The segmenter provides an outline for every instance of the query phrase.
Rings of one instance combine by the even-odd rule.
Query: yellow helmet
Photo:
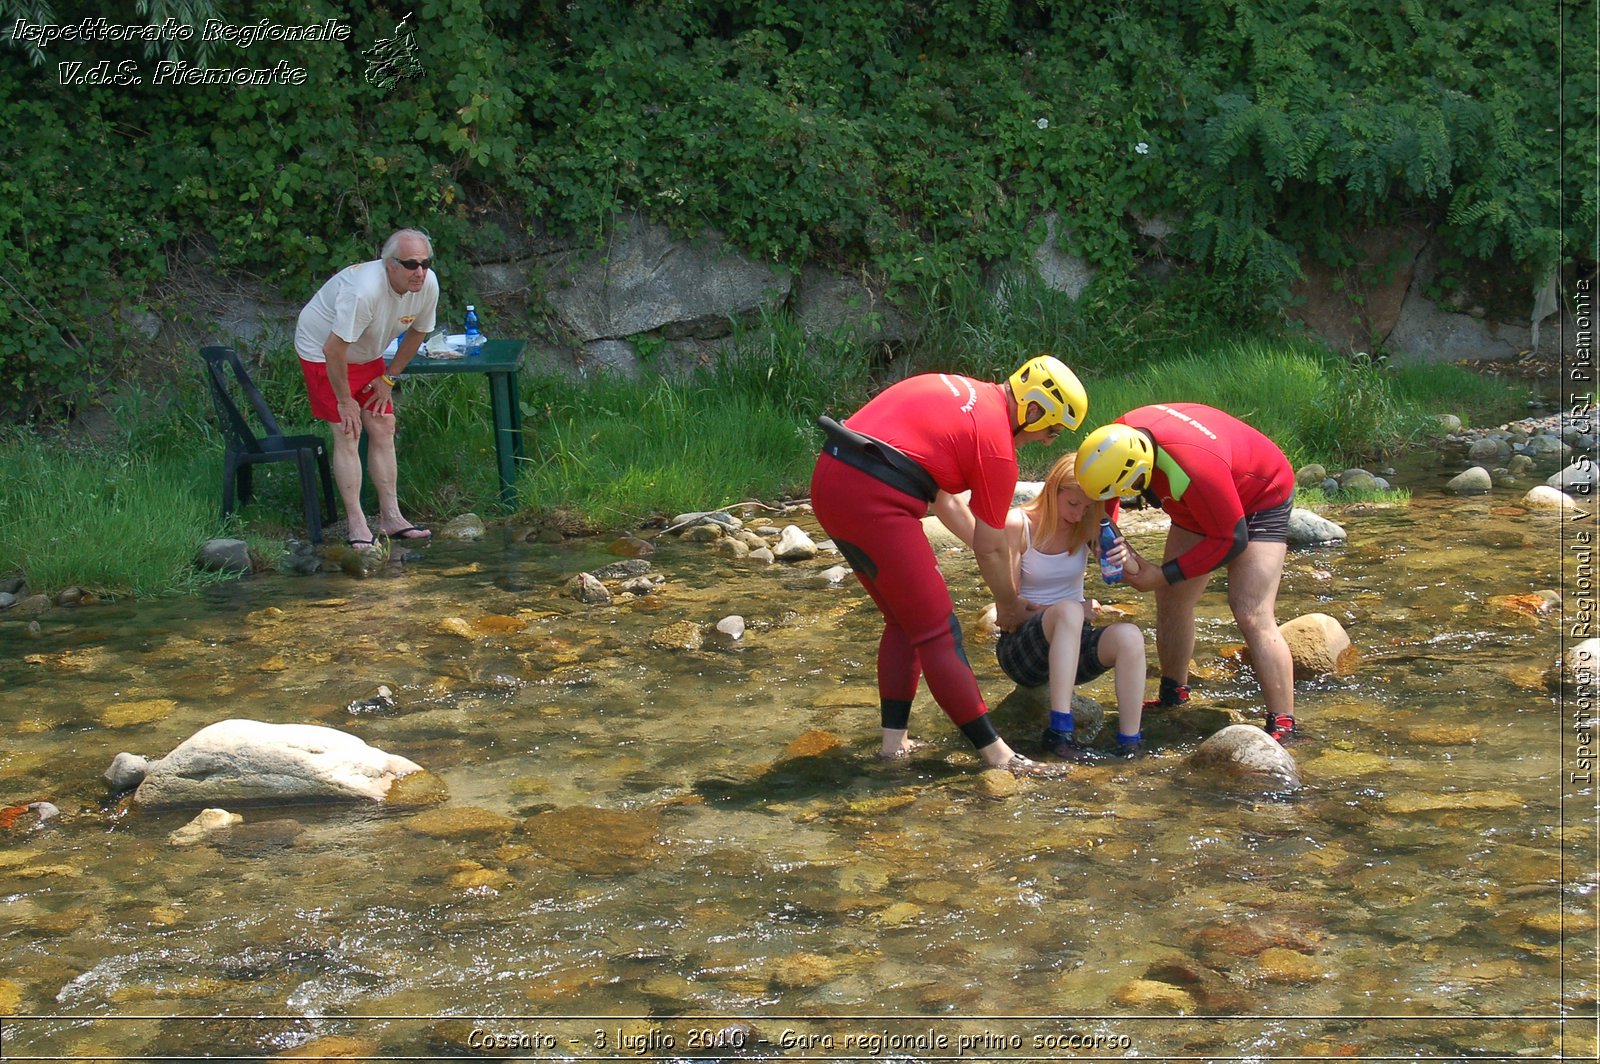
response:
[[[1081,488],[1091,499],[1108,500],[1117,496],[1128,498],[1138,494],[1134,484],[1150,474],[1154,459],[1154,449],[1148,437],[1141,430],[1119,423],[1111,423],[1094,430],[1085,437],[1077,451],[1075,475]]]
[[[1073,372],[1055,357],[1041,353],[1028,360],[1010,376],[1009,383],[1017,402],[1017,425],[1023,432],[1039,431],[1060,423],[1068,429],[1076,429],[1087,411],[1087,397],[1083,387]],[[1025,421],[1029,401],[1038,403],[1046,412],[1031,423]]]

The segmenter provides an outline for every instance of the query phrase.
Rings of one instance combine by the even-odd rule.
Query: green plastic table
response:
[[[525,343],[521,340],[492,339],[484,342],[480,355],[454,358],[431,358],[419,353],[407,365],[399,379],[436,375],[482,374],[487,376],[490,396],[501,502],[509,511],[516,506],[515,484],[517,472],[516,462],[524,457],[517,375]]]

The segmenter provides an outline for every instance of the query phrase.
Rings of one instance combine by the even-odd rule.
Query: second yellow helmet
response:
[[[1091,499],[1108,500],[1114,497],[1133,497],[1147,481],[1140,483],[1142,477],[1147,479],[1154,462],[1154,448],[1145,433],[1126,424],[1110,423],[1090,432],[1083,440],[1077,452],[1075,474],[1081,488]]]

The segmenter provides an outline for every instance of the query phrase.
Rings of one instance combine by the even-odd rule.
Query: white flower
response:
[[[1049,125],[1049,119],[1041,116],[1035,123],[1038,129],[1043,130],[1047,129]]]
[[[1150,150],[1148,143],[1142,141],[1137,143],[1134,147],[1135,152],[1142,155],[1148,154]]]

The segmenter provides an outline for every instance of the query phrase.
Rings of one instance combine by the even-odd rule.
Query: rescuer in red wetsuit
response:
[[[1097,499],[1130,498],[1138,493],[1172,517],[1161,566],[1154,566],[1123,543],[1124,558],[1132,560],[1123,581],[1136,589],[1155,592],[1157,654],[1162,672],[1159,697],[1146,707],[1174,706],[1188,700],[1188,668],[1195,641],[1195,608],[1213,570],[1227,566],[1229,604],[1249,651],[1266,706],[1266,730],[1280,740],[1295,727],[1292,658],[1276,622],[1275,603],[1287,550],[1287,531],[1294,487],[1293,471],[1283,452],[1263,433],[1222,411],[1201,404],[1175,403],[1139,407],[1086,436],[1078,452],[1077,475],[1084,490]]]
[[[1027,361],[1004,385],[943,373],[913,376],[890,386],[841,425],[819,418],[827,437],[813,474],[810,494],[814,513],[886,619],[877,654],[883,758],[901,758],[909,752],[908,717],[921,675],[926,675],[932,696],[971,741],[984,764],[1029,775],[1055,770],[1017,755],[995,730],[965,653],[950,594],[921,523],[931,503],[938,514],[959,503],[951,496],[971,490],[970,510],[978,519],[973,545],[980,572],[994,595],[1000,628],[1019,626],[1031,607],[1017,596],[1004,528],[1017,480],[1017,447],[1026,442],[1052,443],[1064,428],[1076,428],[1085,413],[1088,399],[1075,375],[1059,360],[1043,354]]]

